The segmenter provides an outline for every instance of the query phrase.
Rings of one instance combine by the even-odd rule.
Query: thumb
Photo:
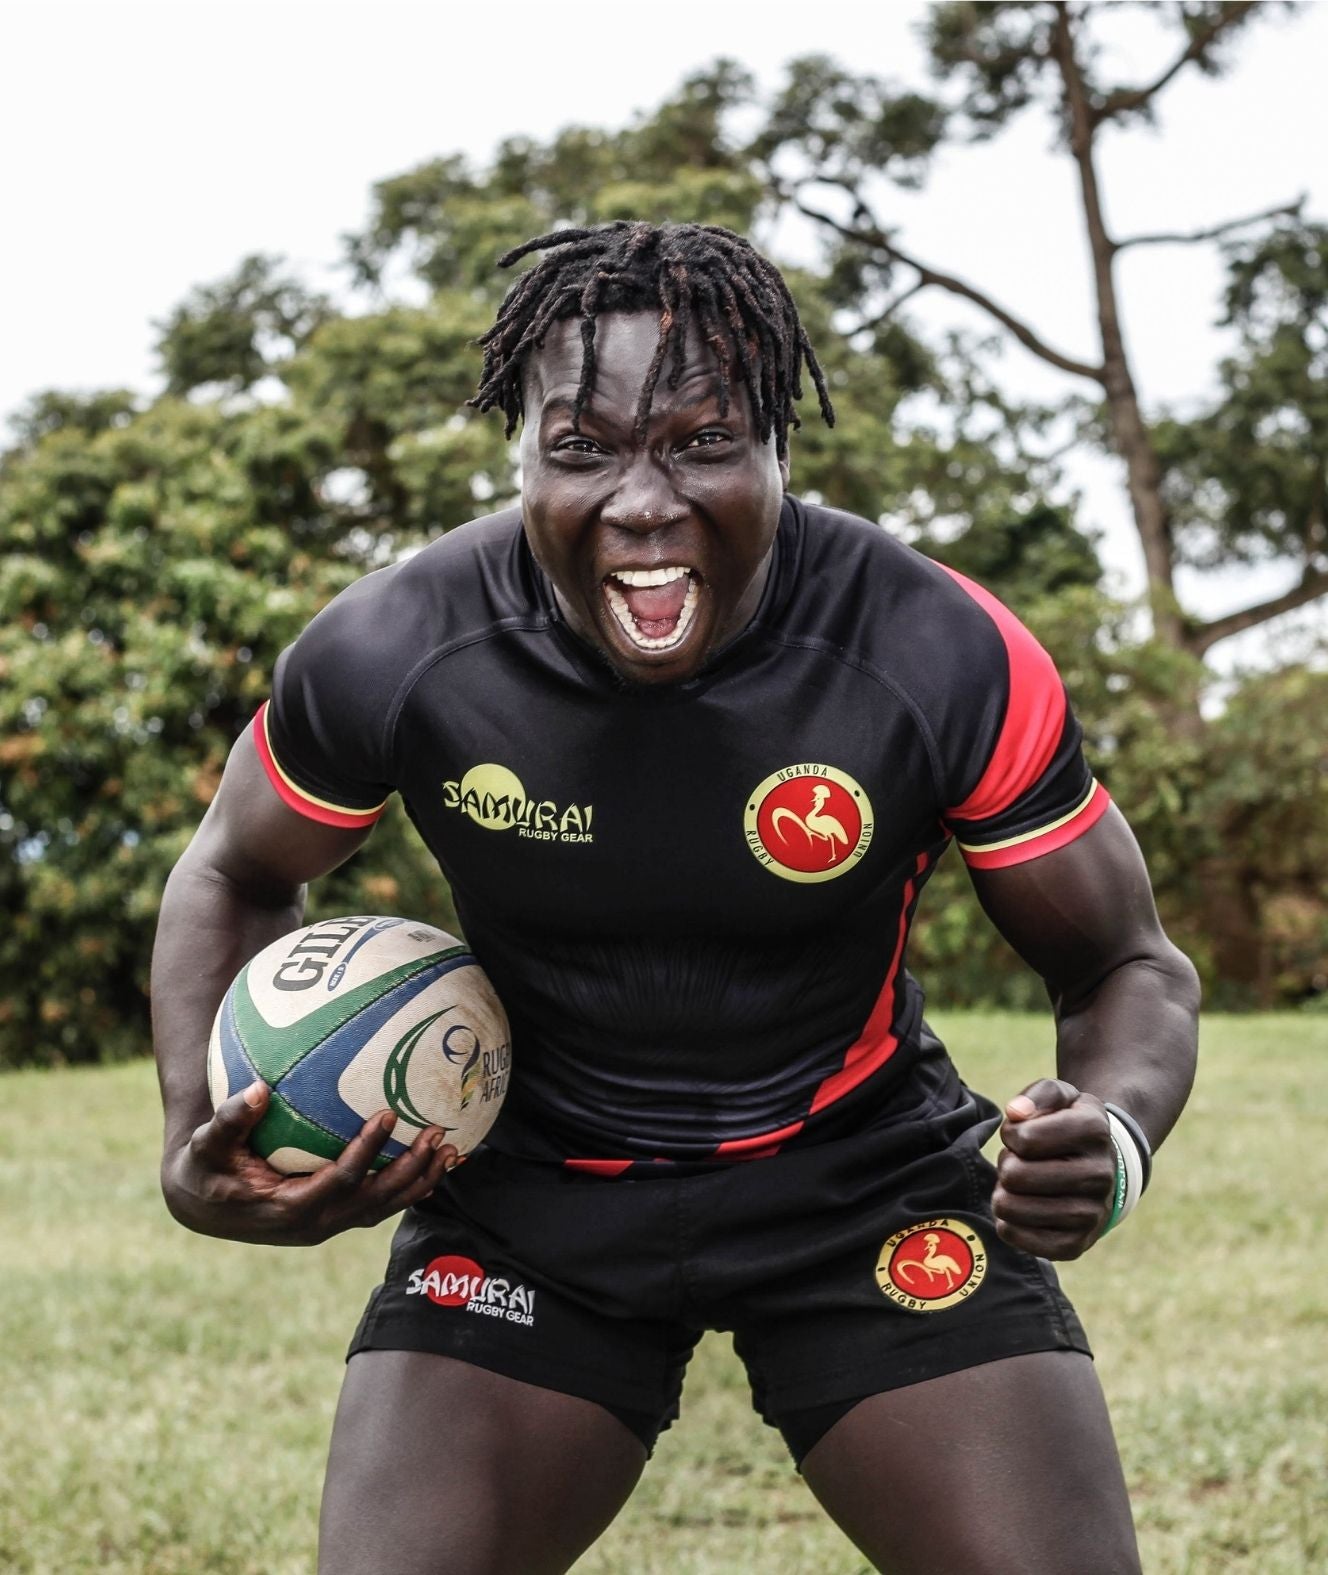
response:
[[[198,1145],[214,1155],[245,1146],[251,1133],[266,1112],[269,1100],[269,1088],[260,1078],[229,1097],[217,1107],[211,1120],[195,1134]]]
[[[1042,1078],[1029,1085],[1020,1093],[1008,1101],[1005,1107],[1006,1118],[1014,1123],[1028,1120],[1038,1115],[1067,1108],[1079,1098],[1079,1090],[1072,1084],[1058,1079]]]

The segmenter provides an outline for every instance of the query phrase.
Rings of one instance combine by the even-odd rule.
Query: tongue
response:
[[[634,620],[649,638],[662,638],[671,632],[680,616],[689,585],[689,577],[685,575],[665,584],[645,587],[633,587],[616,582]]]

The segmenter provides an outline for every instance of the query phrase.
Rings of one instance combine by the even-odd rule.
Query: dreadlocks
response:
[[[597,317],[602,313],[659,309],[659,338],[640,395],[633,432],[639,442],[645,436],[653,395],[667,358],[671,361],[666,386],[676,389],[685,368],[686,340],[693,323],[714,352],[719,367],[721,415],[727,415],[734,381],[745,383],[762,442],[774,433],[782,453],[790,429],[800,425],[793,403],[802,397],[800,366],[804,360],[817,390],[820,412],[827,425],[834,425],[834,413],[821,369],[780,272],[742,237],[719,226],[618,221],[598,227],[561,229],[532,239],[502,255],[497,265],[506,268],[537,250],[548,254],[516,281],[505,297],[494,324],[479,341],[485,352],[480,385],[471,404],[483,412],[497,405],[506,416],[506,435],[510,437],[523,413],[522,377],[528,360],[556,323],[579,316],[583,351],[581,375],[571,418],[576,429],[595,382]]]

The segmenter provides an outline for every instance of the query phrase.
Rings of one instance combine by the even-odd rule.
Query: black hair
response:
[[[583,351],[581,375],[572,414],[574,429],[594,386],[597,317],[602,313],[659,309],[659,337],[636,411],[635,435],[644,437],[654,392],[666,358],[673,353],[666,386],[676,388],[684,370],[687,334],[693,322],[714,352],[719,367],[721,415],[727,415],[734,381],[745,382],[761,441],[775,434],[780,453],[785,452],[789,430],[800,425],[793,403],[802,397],[800,367],[804,361],[816,388],[822,418],[832,427],[835,418],[823,374],[780,271],[738,234],[719,226],[618,221],[594,228],[568,228],[538,236],[507,252],[497,262],[504,269],[537,250],[548,253],[511,286],[490,329],[478,341],[485,351],[480,386],[470,404],[482,411],[498,406],[505,414],[509,438],[524,413],[522,378],[527,363],[555,323],[579,316]]]

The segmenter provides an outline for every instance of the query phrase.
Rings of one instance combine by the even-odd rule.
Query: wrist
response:
[[[1105,1103],[1116,1165],[1110,1215],[1102,1234],[1107,1234],[1133,1212],[1151,1179],[1152,1155],[1147,1139],[1138,1123],[1121,1106]]]

